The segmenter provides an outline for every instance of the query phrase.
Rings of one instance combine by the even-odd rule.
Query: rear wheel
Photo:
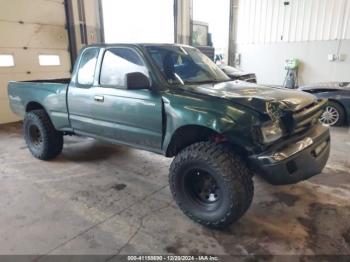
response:
[[[23,130],[26,143],[29,149],[33,156],[39,159],[44,160],[49,160],[54,158],[61,153],[63,146],[63,134],[55,129],[51,122],[50,118],[44,110],[35,110],[26,114],[23,125]]]
[[[331,102],[328,102],[320,118],[320,121],[325,124],[332,126],[340,126],[344,124],[345,120],[345,113],[343,108],[342,107],[342,106],[335,102],[329,101]]]
[[[216,145],[210,142],[201,142],[192,145],[186,148],[177,155],[171,165],[169,178],[171,191],[177,203],[184,213],[196,222],[212,228],[221,228],[229,225],[239,219],[247,210],[252,202],[253,194],[253,185],[252,176],[250,172],[243,161],[231,151],[220,145]]]

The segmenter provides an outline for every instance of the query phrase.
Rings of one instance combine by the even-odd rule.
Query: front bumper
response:
[[[249,166],[251,166],[254,172],[260,175],[270,183],[276,185],[293,184],[309,178],[321,172],[326,164],[330,151],[330,137],[329,128],[320,124],[317,124],[310,130],[308,132],[296,137],[287,140],[272,147],[268,150],[258,155],[249,156]]]

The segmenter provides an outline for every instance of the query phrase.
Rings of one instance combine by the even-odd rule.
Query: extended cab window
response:
[[[130,49],[124,48],[113,48],[106,51],[103,60],[101,69],[100,80],[100,84],[110,86],[121,88],[126,88],[126,74],[134,72],[140,72],[149,77],[148,70],[141,58],[137,53]]]
[[[91,86],[93,84],[95,71],[99,50],[96,48],[90,48],[85,51],[82,56],[79,67],[78,74],[78,83],[82,85],[89,85]]]

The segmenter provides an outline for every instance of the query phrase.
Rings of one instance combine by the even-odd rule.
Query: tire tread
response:
[[[24,134],[27,145],[33,155],[37,158],[43,160],[49,160],[54,158],[59,155],[62,151],[63,147],[63,134],[55,129],[50,119],[45,110],[39,110],[34,110],[27,113],[25,118],[23,127],[24,129]],[[26,129],[29,122],[34,122],[36,125],[41,126],[43,134],[42,134],[44,142],[43,150],[40,152],[36,152],[32,150],[31,151],[29,139],[27,135]]]
[[[184,149],[176,156],[171,165],[170,168],[169,178],[170,188],[174,198],[181,210],[190,218],[196,222],[212,228],[220,228],[225,227],[239,219],[248,209],[253,199],[254,189],[252,178],[252,174],[240,157],[225,144],[221,144],[217,145],[209,141],[203,141],[191,145]],[[224,216],[219,220],[212,222],[202,220],[193,216],[190,211],[186,209],[180,199],[178,198],[175,183],[175,177],[181,165],[188,159],[195,159],[198,158],[208,162],[209,165],[224,178],[226,186],[230,188],[231,192],[236,192],[238,197],[234,197],[234,194],[230,193],[230,207]]]

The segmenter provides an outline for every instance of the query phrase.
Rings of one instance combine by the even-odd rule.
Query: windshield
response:
[[[195,48],[176,46],[146,46],[147,51],[168,83],[173,84],[190,84],[205,83],[229,81],[230,79],[218,66],[205,55]]]

